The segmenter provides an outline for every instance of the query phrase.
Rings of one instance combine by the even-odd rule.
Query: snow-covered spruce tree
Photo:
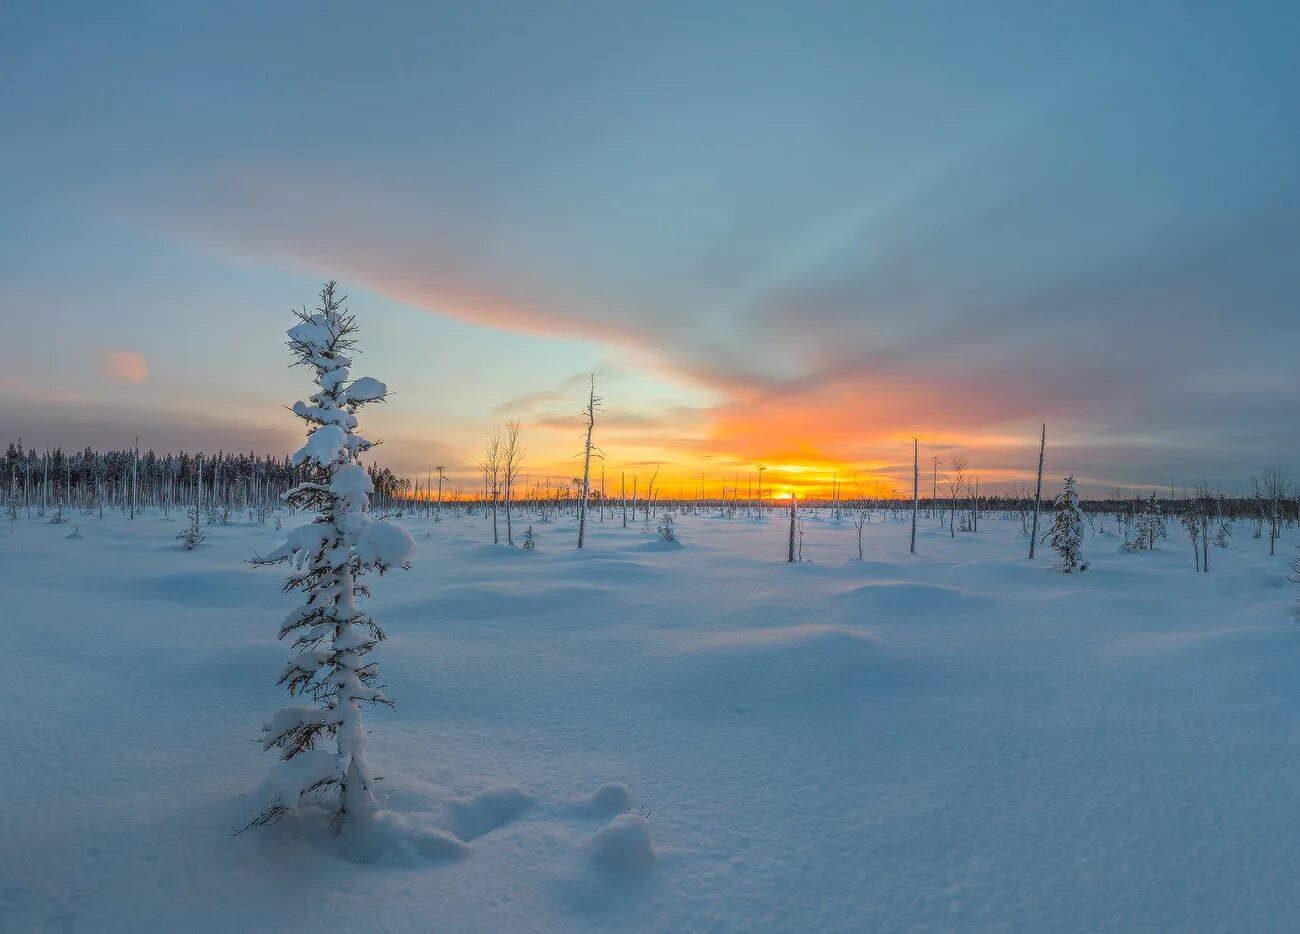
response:
[[[678,543],[678,539],[675,527],[675,517],[671,512],[667,512],[662,515],[657,530],[661,541],[669,543]]]
[[[270,554],[252,559],[257,565],[292,561],[296,570],[286,580],[285,591],[300,591],[306,598],[280,625],[280,638],[292,637],[296,652],[278,679],[295,696],[310,695],[313,704],[280,709],[263,727],[263,748],[279,750],[281,762],[262,790],[261,809],[248,826],[270,824],[295,809],[302,799],[334,799],[333,823],[338,827],[374,811],[372,779],[367,766],[361,703],[392,704],[376,685],[378,669],[367,657],[385,633],[356,603],[370,592],[359,580],[369,570],[382,574],[393,566],[407,567],[415,545],[404,529],[368,515],[372,483],[358,457],[373,445],[355,433],[358,408],[385,399],[387,386],[371,377],[349,378],[356,325],[330,282],[322,289],[319,309],[299,312],[300,322],[287,332],[294,363],[313,368],[318,389],[307,402],[297,401],[292,409],[308,426],[307,442],[291,459],[303,479],[283,496],[288,505],[317,513],[313,522],[291,530],[285,543]],[[333,739],[334,749],[317,748]]]
[[[1135,523],[1135,537],[1126,543],[1128,550],[1155,550],[1157,539],[1167,538],[1167,531],[1160,504],[1153,492],[1136,518]]]
[[[522,547],[526,550],[536,550],[536,537],[531,523],[527,528],[523,538]]]
[[[1058,510],[1055,521],[1048,533],[1049,544],[1057,552],[1059,559],[1055,567],[1065,573],[1072,573],[1077,570],[1087,570],[1087,564],[1081,562],[1082,540],[1082,519],[1075,480],[1072,476],[1065,478],[1065,487],[1056,499]]]

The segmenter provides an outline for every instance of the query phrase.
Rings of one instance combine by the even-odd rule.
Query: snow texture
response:
[[[211,527],[204,549],[184,553],[156,517],[80,519],[84,540],[65,540],[62,526],[20,521],[0,542],[8,657],[21,661],[22,688],[7,699],[0,786],[6,789],[0,847],[0,931],[492,931],[1290,931],[1298,914],[1296,772],[1300,643],[1287,567],[1294,529],[1269,559],[1267,542],[1237,533],[1206,575],[1193,573],[1189,548],[1125,551],[1117,534],[1086,536],[1089,573],[1066,575],[1027,559],[1017,522],[982,517],[979,534],[948,535],[922,518],[917,556],[909,555],[907,524],[872,521],[858,562],[855,528],[808,518],[803,564],[786,565],[783,524],[678,516],[685,551],[642,551],[640,531],[589,519],[587,548],[577,554],[572,519],[546,525],[548,548],[516,561],[489,547],[488,520],[446,513],[441,522],[402,520],[422,541],[417,569],[384,577],[368,608],[392,630],[381,659],[399,708],[366,719],[380,812],[338,834],[328,823],[328,801],[237,837],[228,834],[252,804],[266,761],[250,738],[283,696],[273,682],[285,661],[275,622],[287,612],[280,574],[243,561],[281,543],[269,523]],[[282,798],[337,766],[334,744],[322,743],[282,784],[261,791]],[[291,536],[310,516],[284,515]]]
[[[655,861],[650,821],[638,814],[625,813],[616,817],[589,839],[586,845],[590,860],[601,869],[621,873],[637,874],[646,872],[653,868]]]

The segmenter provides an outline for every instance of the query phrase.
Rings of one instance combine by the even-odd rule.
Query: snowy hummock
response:
[[[19,931],[461,931],[1290,930],[1300,906],[1295,876],[1299,639],[1285,538],[1276,551],[1240,532],[1199,576],[1182,541],[1158,541],[1156,551],[1126,552],[1118,535],[1085,535],[1086,574],[1060,574],[1047,547],[1030,563],[1016,522],[982,517],[979,534],[949,534],[922,517],[917,556],[908,555],[908,525],[875,519],[864,528],[865,561],[857,561],[856,528],[806,516],[803,564],[786,564],[784,525],[678,515],[682,551],[644,550],[641,531],[589,515],[586,549],[575,554],[576,524],[557,519],[529,560],[500,560],[485,522],[444,512],[443,521],[399,522],[422,543],[418,565],[376,587],[369,609],[390,631],[380,655],[397,708],[366,720],[382,813],[341,836],[314,810],[232,838],[264,775],[257,729],[286,698],[274,682],[286,661],[276,624],[288,610],[279,572],[247,568],[244,558],[280,544],[272,523],[206,527],[209,541],[192,553],[174,546],[175,520],[75,517],[84,538],[68,541],[64,527],[32,521],[0,536],[0,588],[16,624],[5,629],[7,655],[21,664],[22,688],[7,699],[0,787],[7,788],[0,844],[0,929]],[[635,820],[646,821],[653,863],[628,872],[606,864],[645,849],[597,843]],[[334,748],[300,767],[327,776]],[[286,531],[310,520],[285,514]]]

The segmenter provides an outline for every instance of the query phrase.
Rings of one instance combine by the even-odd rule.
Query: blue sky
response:
[[[524,422],[537,471],[562,473],[575,443],[582,374],[596,371],[609,409],[605,443],[611,466],[662,462],[683,473],[740,471],[759,461],[897,479],[913,434],[942,457],[959,451],[994,481],[1020,477],[1040,420],[1050,423],[1054,466],[1096,486],[1243,481],[1250,473],[1295,461],[1300,415],[1294,372],[1300,278],[1300,71],[1293,62],[1300,17],[1293,4],[384,4],[133,4],[99,7],[9,3],[0,14],[0,68],[4,68],[0,304],[6,324],[0,393],[8,433],[37,443],[98,444],[138,434],[152,446],[289,447],[297,427],[280,407],[304,392],[279,343],[292,307],[310,302],[323,277],[339,278],[362,322],[366,366],[398,393],[373,426],[397,468],[472,464],[482,428],[515,416]]]

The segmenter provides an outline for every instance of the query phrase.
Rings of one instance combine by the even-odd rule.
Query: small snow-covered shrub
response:
[[[619,814],[587,840],[586,847],[588,858],[593,866],[604,871],[622,875],[639,875],[652,869],[656,861],[650,823],[647,817],[639,813],[628,813]]]
[[[1155,550],[1157,539],[1165,539],[1167,535],[1165,521],[1154,491],[1144,505],[1142,512],[1136,517],[1133,534],[1125,533],[1125,548],[1130,551]]]
[[[529,524],[523,538],[522,547],[526,550],[535,550],[536,546],[536,537],[532,525]]]
[[[661,541],[675,543],[679,541],[675,528],[675,516],[671,513],[663,513],[657,530]]]
[[[175,536],[187,551],[196,549],[206,537],[199,524],[199,511],[197,507],[192,507],[189,511],[189,525]]]

